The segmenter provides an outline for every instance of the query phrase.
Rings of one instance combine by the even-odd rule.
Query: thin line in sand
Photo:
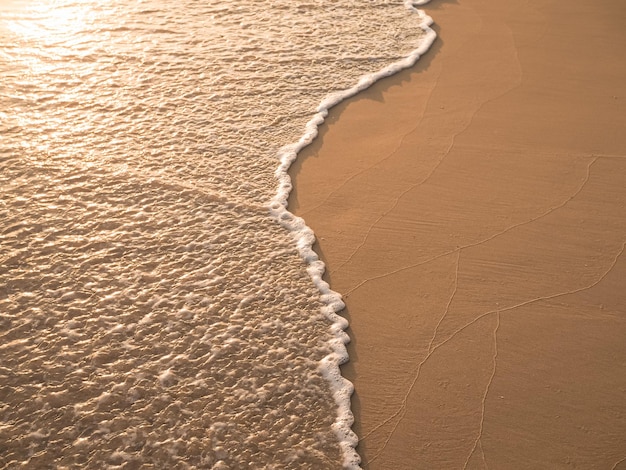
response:
[[[621,463],[626,461],[626,457],[623,458],[614,464],[611,470],[616,470],[617,468]]]
[[[490,315],[496,315],[498,318],[498,327],[500,322],[500,315],[506,312],[510,312],[518,308],[530,305],[539,302],[551,300],[565,296],[582,292],[590,289],[596,286],[606,278],[616,265],[619,259],[626,249],[626,239],[622,244],[621,248],[608,268],[597,280],[590,284],[580,288],[562,292],[556,294],[534,298],[509,307],[485,312],[479,315],[472,320],[456,330],[447,338],[435,346],[430,351],[418,365],[413,379],[409,388],[405,394],[401,404],[397,411],[381,423],[377,425],[358,441],[362,441],[399,415],[401,415],[399,419],[395,423],[390,433],[387,437],[382,447],[373,458],[363,465],[368,465],[378,459],[387,446],[400,423],[405,415],[407,406],[408,398],[419,378],[422,367],[432,356],[437,350],[454,339],[459,334],[482,319]]]
[[[461,250],[481,245],[522,226],[532,223],[546,216],[563,207],[573,200],[577,195],[581,193],[590,178],[591,172],[591,168],[596,161],[604,157],[593,156],[587,168],[587,172],[583,181],[577,190],[562,203],[549,209],[537,216],[522,222],[513,225],[484,239],[458,247],[456,249],[445,252],[418,263],[413,264],[376,276],[363,280],[355,286],[347,290],[343,295],[347,297],[355,291],[371,281],[380,279],[411,269],[427,264],[440,258]],[[351,260],[355,253],[350,256]]]
[[[455,267],[455,271],[454,286],[452,294],[449,298],[444,311],[436,325],[434,332],[429,343],[428,349],[428,353],[432,353],[434,340],[436,339],[439,328],[444,320],[448,313],[453,300],[458,290],[459,264],[460,266],[461,249],[458,249]]]
[[[416,131],[420,126],[424,118],[426,109],[432,97],[432,90],[436,87],[437,83],[435,83],[431,89],[425,104],[424,111],[418,120],[418,123],[401,137],[399,142],[394,149],[385,157],[373,164],[351,175],[336,188],[331,191],[320,203],[307,210],[300,215],[304,218],[308,214],[322,206],[335,194],[355,178],[388,160],[395,155],[399,151],[407,137]]]
[[[478,435],[471,451],[467,458],[463,468],[465,470],[478,445],[480,445],[481,453],[483,462],[487,468],[487,466],[483,448],[482,447],[482,437],[484,426],[486,400],[492,383],[496,373],[497,365],[498,348],[497,339],[497,333],[500,326],[500,313],[499,310],[496,314],[496,325],[493,334],[494,347],[493,364],[492,374],[487,384],[485,392],[481,402],[481,416]]]

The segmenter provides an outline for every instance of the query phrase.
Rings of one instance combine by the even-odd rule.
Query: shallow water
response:
[[[343,352],[342,322],[332,313],[341,305],[333,294],[322,297],[301,254],[311,241],[292,229],[302,223],[290,219],[283,209],[288,184],[278,170],[283,146],[299,141],[325,96],[354,86],[362,75],[377,71],[411,53],[423,39],[422,18],[395,1],[298,3],[280,0],[254,2],[70,1],[0,1],[0,465],[9,468],[88,467],[153,468],[336,468],[342,464],[357,466],[347,398],[351,387],[336,376]]]

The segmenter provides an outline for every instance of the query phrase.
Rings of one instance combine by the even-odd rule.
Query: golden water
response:
[[[320,364],[332,352],[337,335],[290,233],[270,216],[268,207],[277,190],[278,150],[299,138],[324,95],[352,86],[361,75],[376,71],[415,48],[421,36],[416,20],[397,2],[298,2],[279,0],[253,2],[191,1],[0,0],[0,468],[338,468],[346,457],[337,428],[338,416],[349,424],[349,410],[340,410]]]

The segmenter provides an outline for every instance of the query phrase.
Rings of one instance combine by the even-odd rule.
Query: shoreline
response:
[[[316,241],[314,233],[301,217],[294,217],[288,206],[293,187],[290,170],[300,151],[311,144],[318,135],[320,125],[324,123],[331,109],[357,95],[383,79],[394,75],[401,71],[409,69],[430,49],[437,36],[432,27],[433,20],[416,6],[427,4],[431,0],[419,0],[415,5],[408,1],[404,2],[405,8],[419,20],[418,27],[423,33],[421,41],[408,55],[390,64],[375,72],[361,76],[355,85],[342,91],[332,93],[326,96],[317,107],[315,115],[305,124],[305,131],[300,139],[279,149],[278,154],[280,164],[275,173],[278,184],[277,193],[270,203],[270,216],[287,230],[295,240],[300,255],[305,262],[308,273],[319,292],[322,305],[322,312],[332,323],[330,330],[334,336],[330,344],[332,352],[322,359],[320,366],[320,371],[327,381],[337,408],[337,414],[333,427],[337,436],[343,457],[343,468],[360,468],[361,457],[357,454],[358,437],[352,429],[354,421],[351,403],[353,384],[342,375],[341,366],[350,360],[346,345],[351,341],[345,330],[349,327],[347,320],[338,313],[345,309],[345,305],[340,294],[331,289],[326,279],[326,266],[314,249]]]
[[[419,8],[434,19],[438,39],[414,67],[377,82],[369,89],[331,109],[317,139],[301,152],[289,172],[294,182],[288,209],[304,219],[317,235],[316,250],[329,269],[324,279],[345,298],[352,342],[348,347],[350,360],[341,371],[355,386],[352,405],[363,468],[565,468],[574,463],[586,468],[620,468],[620,437],[626,434],[620,391],[626,389],[623,311],[626,305],[618,280],[626,275],[626,212],[626,140],[623,135],[626,70],[620,59],[626,39],[620,25],[626,8],[614,0],[601,9],[577,0],[562,11],[552,0],[532,1],[525,8],[501,5],[493,0],[477,0],[468,5],[435,0]]]

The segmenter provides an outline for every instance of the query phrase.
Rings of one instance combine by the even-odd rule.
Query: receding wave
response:
[[[3,409],[0,437],[4,447],[1,463],[9,467],[75,467],[152,465],[161,468],[243,468],[252,462],[260,468],[358,468],[349,402],[351,387],[340,375],[338,365],[346,359],[342,299],[321,280],[323,265],[311,248],[314,234],[285,208],[290,184],[285,172],[299,149],[312,140],[329,107],[416,60],[433,39],[428,17],[385,0],[362,3],[313,1],[304,6],[283,0],[253,2],[164,2],[159,0],[107,2],[39,1],[3,3],[0,24],[1,195],[0,274],[0,379]]]

